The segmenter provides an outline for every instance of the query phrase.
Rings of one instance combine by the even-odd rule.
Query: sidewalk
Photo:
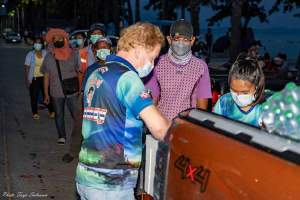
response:
[[[76,199],[76,195],[74,177],[78,159],[68,164],[62,162],[61,158],[67,152],[69,144],[69,139],[64,147],[56,144],[57,136],[54,120],[48,118],[48,114],[47,110],[40,111],[41,119],[35,122],[31,117],[28,89],[25,88],[23,74],[23,66],[26,50],[23,46],[14,48],[6,48],[0,45],[0,56],[2,60],[0,67],[0,90],[1,92],[0,99],[3,105],[0,111],[0,121],[4,121],[0,126],[0,138],[1,145],[0,158],[1,162],[0,169],[0,199],[47,199],[70,200]],[[67,111],[66,120],[66,128],[68,136],[71,134],[71,122],[69,113]],[[6,135],[6,143],[8,150],[8,163],[4,163],[5,147],[4,139]],[[9,181],[4,181],[4,176],[6,172],[5,167],[9,165]],[[7,194],[7,187],[11,189],[10,194]]]

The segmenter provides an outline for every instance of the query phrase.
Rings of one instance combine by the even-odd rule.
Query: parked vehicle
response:
[[[6,35],[5,39],[7,43],[20,43],[21,41],[21,35],[18,33],[14,32],[10,32]]]
[[[12,28],[4,28],[4,29],[1,35],[5,40],[7,33],[12,32],[13,32]]]

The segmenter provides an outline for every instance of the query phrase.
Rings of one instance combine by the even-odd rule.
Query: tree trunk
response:
[[[244,24],[243,28],[246,30],[247,29],[251,19],[250,17],[246,17],[244,21],[245,21]]]
[[[190,7],[191,21],[194,31],[194,35],[199,35],[200,32],[199,19],[200,8],[200,4],[199,0],[191,0],[189,7]]]
[[[232,4],[231,23],[231,34],[229,51],[230,57],[230,61],[233,63],[240,52],[241,34],[241,25],[242,9],[242,5],[243,7],[244,0],[232,0]]]
[[[137,22],[141,20],[140,13],[140,0],[136,0],[135,3],[136,3],[135,6],[135,22]]]

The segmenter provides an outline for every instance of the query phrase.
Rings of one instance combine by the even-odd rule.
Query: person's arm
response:
[[[50,74],[46,73],[44,75],[44,102],[45,104],[49,104],[50,103],[49,88],[49,75]]]
[[[44,95],[44,102],[45,104],[49,104],[50,103],[49,88],[49,74],[48,70],[49,56],[51,54],[47,55],[46,55],[43,61],[42,65],[40,69],[40,71],[44,76],[43,82],[44,84],[43,83]]]
[[[163,140],[165,137],[167,133],[167,131],[171,124],[171,122],[161,114],[155,106],[151,105],[145,108],[140,112],[140,116],[141,118],[145,123],[151,133],[155,138],[159,140]]]
[[[83,89],[82,87],[83,77],[83,73],[80,71],[78,71],[78,75],[79,87],[79,92],[81,93]]]
[[[24,76],[25,80],[26,87],[29,87],[30,85],[30,83],[28,79],[29,70],[30,66],[26,65],[24,65],[24,72],[25,78]]]
[[[30,67],[31,57],[31,53],[29,53],[31,52],[27,53],[25,60],[24,69],[25,83],[28,88],[30,86],[30,82],[29,82],[28,78]]]
[[[75,70],[76,70],[79,84],[79,94],[81,94],[82,90],[83,75],[82,68],[80,60],[80,51],[77,51],[75,54],[75,65],[76,63]]]
[[[204,65],[204,72],[202,76],[199,80],[196,87],[196,99],[197,99],[196,103],[196,107],[202,109],[206,110],[208,107],[208,99],[213,97],[212,96],[211,87],[211,83],[208,69],[207,65],[203,62],[202,64]]]
[[[123,74],[120,78],[118,82],[117,88],[116,90],[118,98],[126,108],[130,110],[133,115],[138,119],[142,119],[145,123],[154,137],[158,139],[163,140],[166,134],[167,130],[170,125],[170,123],[157,109],[153,104],[152,100],[150,96],[147,92],[141,80],[135,72],[130,71]]]

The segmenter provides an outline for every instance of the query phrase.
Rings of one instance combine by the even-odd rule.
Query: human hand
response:
[[[49,95],[45,95],[44,99],[44,103],[48,105],[50,103],[50,99]]]

